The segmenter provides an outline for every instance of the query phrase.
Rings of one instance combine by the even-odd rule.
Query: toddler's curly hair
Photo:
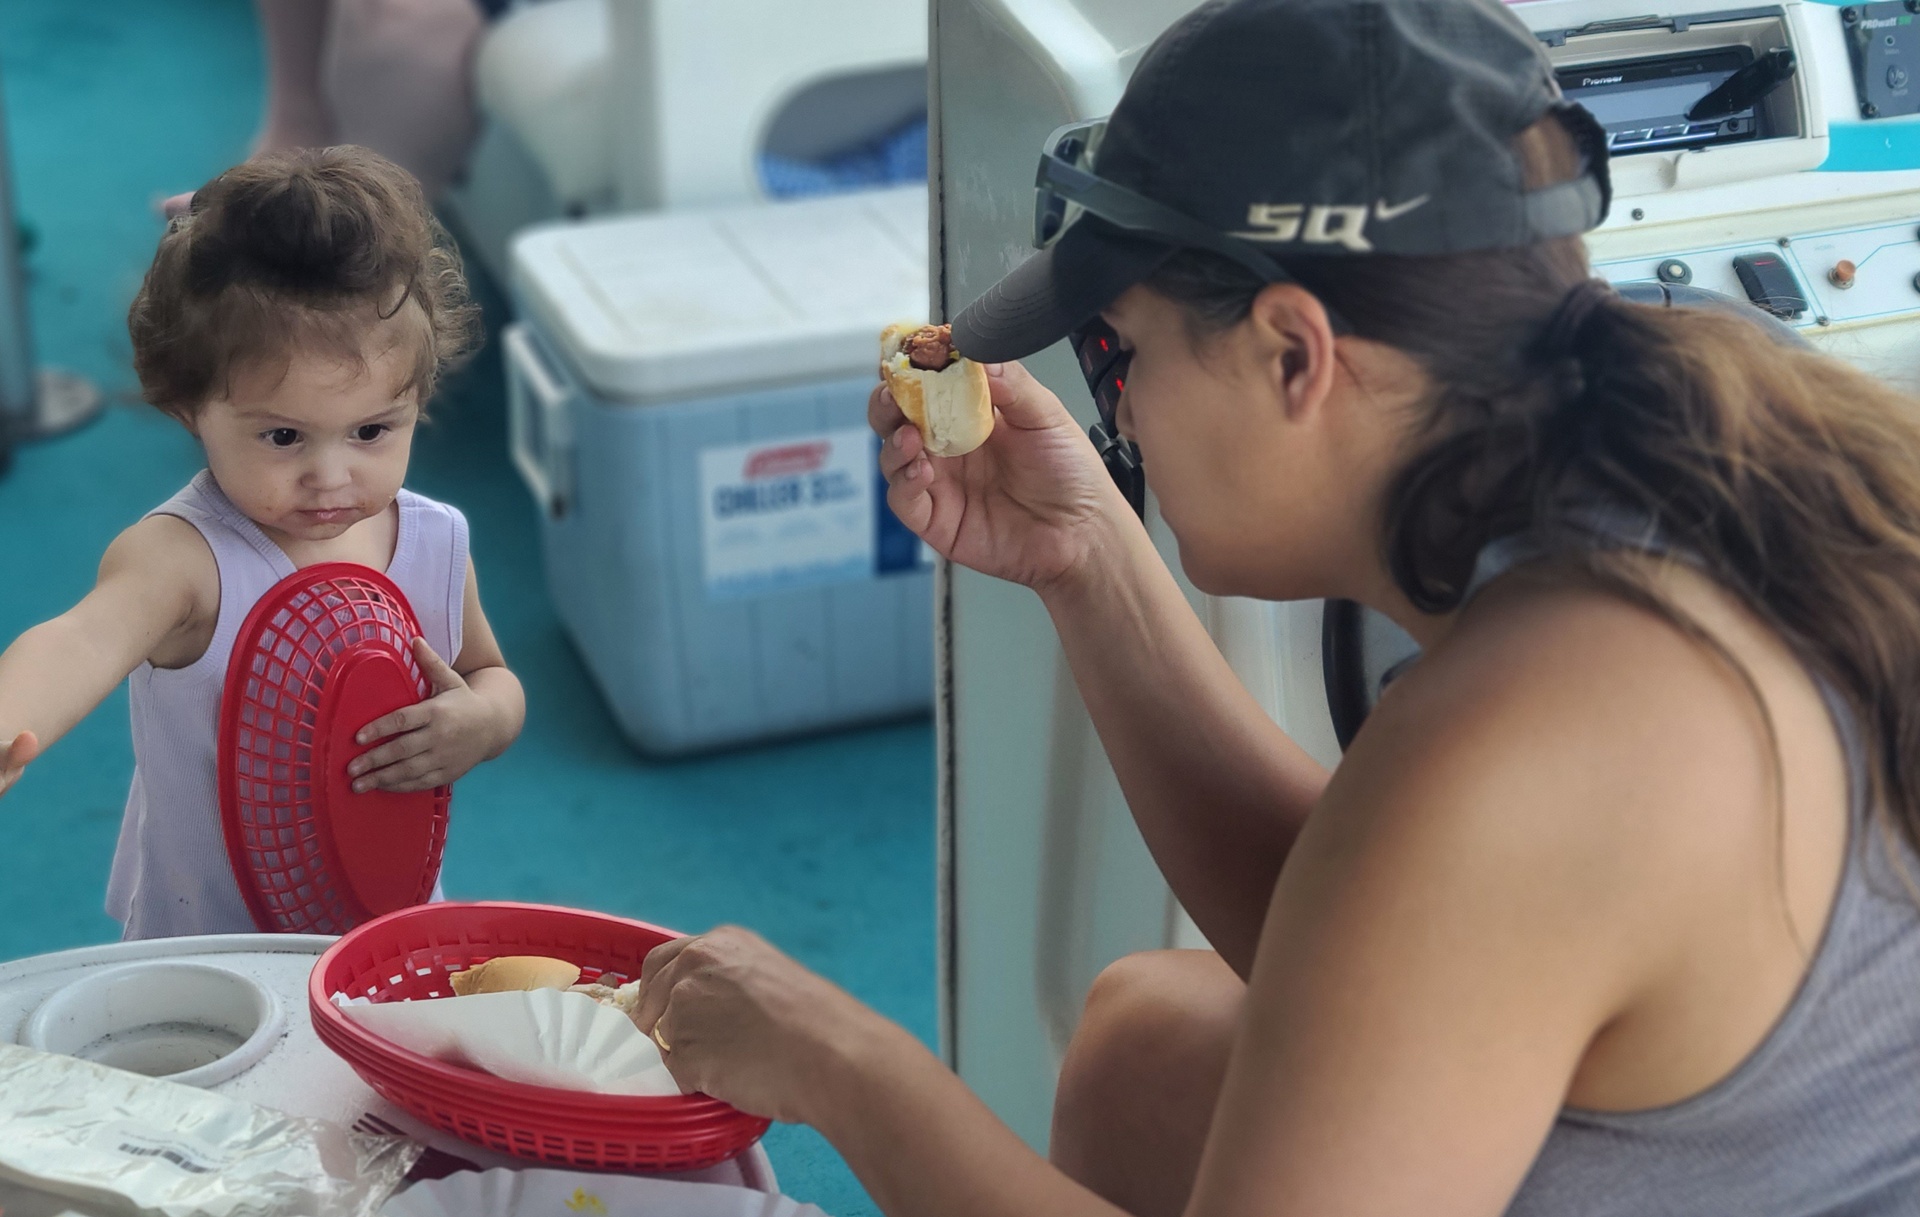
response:
[[[399,393],[414,388],[423,407],[443,373],[473,352],[480,338],[479,310],[471,301],[457,249],[433,215],[417,182],[398,165],[362,147],[346,146],[265,154],[223,172],[196,192],[189,211],[171,222],[128,314],[135,369],[148,403],[188,423],[206,402],[227,395],[235,369],[286,364],[296,351],[321,354],[364,366],[366,337],[373,326],[398,319],[414,331],[414,360]]]

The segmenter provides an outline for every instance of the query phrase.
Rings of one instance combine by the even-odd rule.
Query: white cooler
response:
[[[710,211],[642,215],[530,230],[512,245],[512,290],[521,320],[504,333],[513,459],[541,508],[545,566],[555,606],[628,739],[648,754],[675,754],[926,712],[932,695],[931,556],[887,509],[865,406],[877,376],[879,330],[893,321],[924,317],[928,306],[926,190],[915,187]]]

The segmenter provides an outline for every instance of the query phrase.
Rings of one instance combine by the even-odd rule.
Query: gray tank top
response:
[[[1704,1092],[1669,1106],[1624,1114],[1564,1107],[1505,1217],[1906,1217],[1920,1214],[1920,906],[1899,869],[1920,877],[1920,859],[1869,805],[1865,754],[1851,710],[1822,682],[1821,689],[1850,762],[1851,820],[1847,857],[1826,929],[1798,991],[1765,1039],[1732,1073]],[[1468,595],[1532,555],[1525,543],[1509,539],[1490,545],[1480,558]],[[1656,529],[1596,516],[1595,543],[1666,551]]]
[[[230,655],[245,617],[262,595],[296,569],[288,556],[227,498],[205,470],[187,488],[150,514],[174,515],[193,525],[208,542],[219,570],[220,602],[214,635],[205,653],[191,666],[171,671],[143,664],[129,679],[135,770],[108,885],[107,912],[123,923],[125,939],[255,931],[228,859],[218,802],[215,765],[218,713]],[[467,521],[456,509],[402,489],[395,549],[387,573],[406,595],[430,646],[451,664],[461,648],[468,541]]]

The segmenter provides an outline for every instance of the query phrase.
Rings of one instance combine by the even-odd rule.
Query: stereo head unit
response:
[[[1638,0],[1540,0],[1513,8],[1545,45],[1562,92],[1591,111],[1608,133],[1616,199],[1772,176],[1816,167],[1825,159],[1828,143],[1825,110],[1812,76],[1822,55],[1837,50],[1838,20],[1829,9],[1820,12],[1835,28],[1814,33],[1801,0],[1741,8],[1726,7],[1726,0],[1665,0],[1667,9],[1650,14]]]
[[[1610,151],[1614,156],[1665,149],[1705,148],[1772,136],[1772,121],[1761,98],[1727,114],[1695,121],[1689,113],[1742,69],[1757,61],[1752,47],[1738,44],[1678,55],[1635,58],[1560,69],[1555,73],[1566,96],[1588,108],[1607,131]]]

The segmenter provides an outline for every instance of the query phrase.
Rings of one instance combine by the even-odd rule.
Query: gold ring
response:
[[[658,1022],[657,1021],[655,1026],[650,1033],[653,1040],[658,1046],[662,1053],[671,1053],[671,1047],[661,1033]]]

